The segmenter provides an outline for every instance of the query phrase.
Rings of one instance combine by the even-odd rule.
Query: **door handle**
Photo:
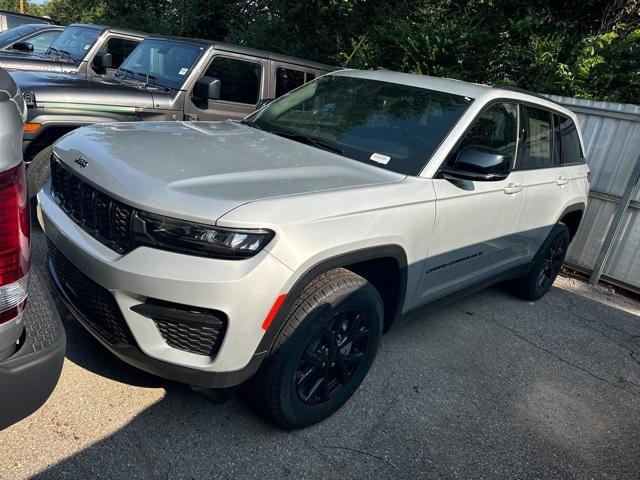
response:
[[[568,178],[564,177],[565,176],[561,176],[556,180],[556,184],[559,186],[563,186],[567,184],[568,184],[569,181]]]
[[[515,183],[510,183],[503,189],[505,194],[513,194],[520,193],[523,189],[524,188],[520,185]]]

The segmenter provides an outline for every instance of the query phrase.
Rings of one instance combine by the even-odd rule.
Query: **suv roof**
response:
[[[58,24],[50,18],[44,17],[28,14],[6,10],[0,10],[0,14],[12,15],[35,20],[39,23],[43,23],[55,25]]]
[[[146,32],[139,31],[117,27],[113,27],[104,25],[89,24],[79,23],[68,24],[67,28],[68,27],[78,27],[91,28],[96,30],[103,31],[108,30],[114,33],[147,37],[148,35]]]
[[[453,79],[428,76],[390,71],[381,69],[372,71],[360,70],[345,70],[331,73],[335,75],[341,75],[407,85],[421,88],[430,89],[477,99],[487,97],[487,100],[501,98],[533,103],[543,107],[553,109],[571,118],[575,121],[576,117],[574,113],[555,102],[536,93],[512,87],[496,87]]]
[[[340,67],[307,60],[301,58],[285,55],[263,50],[223,42],[201,39],[180,37],[162,36],[151,36],[147,39],[167,39],[175,41],[198,44],[207,47],[212,47],[219,50],[236,53],[277,61],[315,68],[322,70],[326,70],[331,71],[339,69]]]

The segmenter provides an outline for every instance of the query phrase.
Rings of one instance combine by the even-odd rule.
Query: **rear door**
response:
[[[506,156],[512,161],[506,179],[489,181],[453,180],[437,177],[433,180],[436,193],[436,219],[430,249],[425,264],[425,268],[414,304],[418,305],[444,296],[493,276],[514,266],[524,263],[521,240],[517,235],[516,226],[523,202],[521,173],[512,170],[517,151],[518,135],[518,105],[513,102],[496,102],[484,109],[450,155],[445,164],[451,166],[455,157],[465,148],[471,147]]]
[[[561,161],[562,153],[559,116],[548,110],[536,106],[522,105],[523,123],[521,152],[516,163],[516,171],[521,172],[524,191],[524,203],[518,227],[525,240],[528,258],[532,258],[559,218],[571,194],[570,173]]]

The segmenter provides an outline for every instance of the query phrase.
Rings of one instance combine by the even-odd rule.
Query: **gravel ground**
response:
[[[640,304],[568,278],[559,278],[551,292],[536,304],[520,301],[496,287],[434,311],[413,313],[409,321],[392,329],[385,337],[375,365],[360,389],[347,405],[325,422],[298,432],[283,432],[261,419],[241,396],[216,406],[183,386],[142,373],[111,356],[61,308],[68,339],[67,355],[60,382],[48,402],[32,416],[0,433],[0,479],[13,480],[25,478],[57,479],[324,478],[635,478],[640,478]],[[34,274],[43,275],[44,245],[41,232],[34,233]],[[29,308],[53,308],[48,305],[32,303]]]

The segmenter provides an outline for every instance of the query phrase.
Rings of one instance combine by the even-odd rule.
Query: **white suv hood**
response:
[[[242,124],[228,122],[144,122],[107,124],[84,127],[65,136],[54,147],[55,154],[78,175],[111,196],[128,204],[151,212],[210,223],[238,205],[266,198],[401,181],[405,176],[368,165],[313,147],[267,133]],[[85,162],[75,162],[80,156],[86,161],[86,166],[81,167]]]

